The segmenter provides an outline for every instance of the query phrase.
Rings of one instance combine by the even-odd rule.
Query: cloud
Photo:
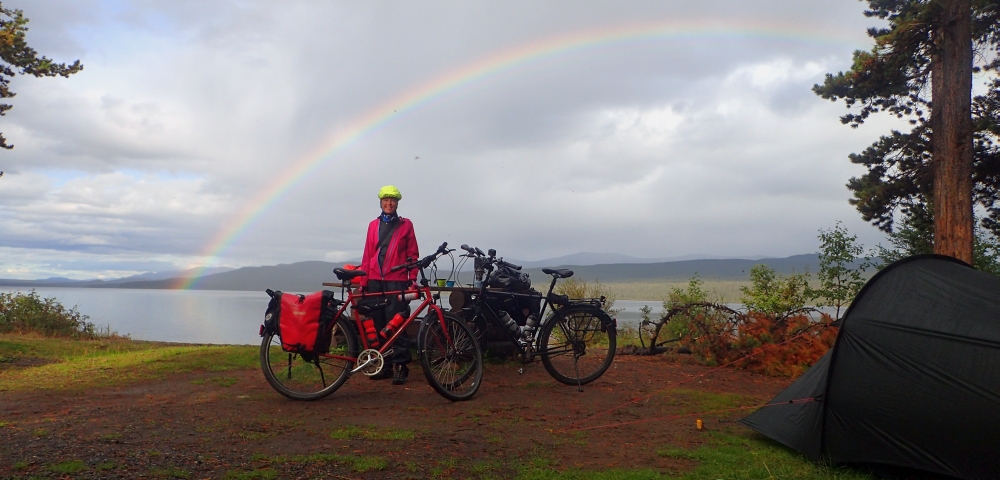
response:
[[[872,142],[893,121],[874,120],[858,131],[838,123],[844,107],[820,100],[809,90],[827,72],[847,68],[853,48],[868,48],[863,29],[871,23],[856,4],[765,1],[651,2],[582,6],[567,2],[484,3],[441,6],[381,2],[143,1],[8,1],[32,19],[29,43],[59,62],[81,59],[86,70],[68,79],[16,78],[14,106],[1,129],[18,147],[0,155],[0,253],[0,270],[48,272],[82,277],[169,263],[181,269],[203,262],[235,266],[322,259],[341,261],[359,255],[366,223],[377,213],[376,189],[391,182],[404,191],[401,213],[413,219],[422,246],[445,241],[493,247],[510,257],[534,259],[583,251],[604,251],[659,258],[693,253],[791,255],[816,249],[816,230],[843,220],[866,241],[881,238],[847,204],[846,180],[859,172],[845,157]],[[525,51],[556,38],[652,23],[713,26],[736,34],[639,38],[589,44],[554,55],[533,58],[459,84],[367,129],[347,148],[321,150],[332,138],[359,125],[390,100],[510,51]],[[279,196],[264,197],[292,169],[306,161],[316,166]]]

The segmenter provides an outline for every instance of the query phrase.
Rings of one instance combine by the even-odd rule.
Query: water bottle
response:
[[[530,340],[534,332],[538,325],[538,320],[536,315],[530,314],[527,318],[526,323],[522,329],[522,334],[525,340]]]
[[[418,299],[420,296],[420,292],[409,292],[396,296],[400,301],[407,302]]]
[[[397,313],[388,323],[385,327],[380,333],[383,338],[388,338],[394,334],[404,323],[406,319],[401,313]]]
[[[502,310],[501,314],[500,319],[507,327],[511,333],[516,336],[519,334],[519,327],[514,319],[506,312]]]
[[[377,332],[375,327],[374,322],[371,318],[368,318],[363,321],[363,326],[365,331],[365,335],[368,343],[368,348],[378,348],[379,342]]]

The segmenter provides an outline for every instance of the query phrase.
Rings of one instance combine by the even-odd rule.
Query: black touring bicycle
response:
[[[559,278],[570,278],[575,272],[565,269],[542,269],[543,273],[553,276],[546,295],[530,288],[528,275],[520,271],[521,267],[498,258],[492,248],[486,254],[479,248],[462,245],[466,257],[474,259],[476,288],[469,297],[452,295],[452,311],[444,313],[445,317],[457,316],[470,325],[483,351],[492,342],[514,347],[518,359],[528,364],[538,357],[550,375],[559,382],[580,387],[595,380],[605,373],[613,361],[616,349],[617,321],[604,311],[605,297],[574,299],[552,292]],[[552,310],[545,316],[546,309]]]

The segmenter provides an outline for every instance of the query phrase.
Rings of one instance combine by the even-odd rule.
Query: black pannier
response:
[[[494,288],[502,288],[509,291],[522,291],[530,289],[531,285],[529,275],[504,265],[498,265],[496,270],[491,273],[487,281],[487,286]]]

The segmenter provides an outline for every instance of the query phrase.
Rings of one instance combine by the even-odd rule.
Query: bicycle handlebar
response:
[[[477,247],[471,247],[466,244],[464,244],[460,247],[471,255],[487,258],[489,262],[496,264],[501,265],[520,271],[522,266],[510,263],[495,257],[495,250],[490,249],[490,255],[488,256],[481,250]]]
[[[441,255],[454,251],[447,249],[447,242],[443,242],[434,253],[431,254],[418,261],[414,261],[411,257],[407,259],[406,263],[399,265],[390,268],[390,271],[397,271],[401,269],[426,268]]]

